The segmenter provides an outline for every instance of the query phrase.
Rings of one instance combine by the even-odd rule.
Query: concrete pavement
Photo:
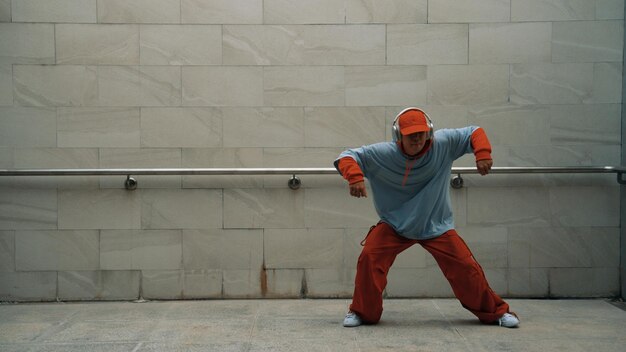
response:
[[[33,304],[0,304],[0,352],[83,351],[131,352],[148,351],[444,351],[448,352],[493,351],[563,351],[625,352],[626,348],[626,312],[607,300],[545,300],[511,299],[507,300],[523,321],[520,328],[512,329],[482,325],[454,299],[389,299],[385,301],[385,311],[380,325],[343,328],[341,322],[349,302],[344,299],[329,300],[228,300],[125,302],[47,303]]]

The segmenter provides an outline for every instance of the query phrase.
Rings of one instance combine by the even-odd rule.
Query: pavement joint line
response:
[[[443,312],[435,300],[431,300],[431,302],[434,306],[437,311],[443,318],[449,327],[449,328],[453,330],[456,335],[460,337],[463,342],[465,346],[467,351],[474,351],[474,349],[472,349],[471,345],[467,338],[454,326],[450,320]]]
[[[139,342],[132,351],[132,352],[136,352],[143,346],[143,342]]]

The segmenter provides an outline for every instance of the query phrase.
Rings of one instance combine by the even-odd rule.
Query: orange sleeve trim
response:
[[[340,172],[345,179],[350,183],[348,184],[353,184],[359,182],[364,181],[364,176],[362,171],[357,162],[353,158],[349,157],[344,157],[339,160],[338,168]]]
[[[491,154],[492,149],[490,143],[484,130],[479,127],[472,133],[471,138],[471,144],[473,148],[476,161],[483,160],[488,160],[492,159]]]

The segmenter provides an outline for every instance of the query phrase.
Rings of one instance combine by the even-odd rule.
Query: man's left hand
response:
[[[480,174],[483,175],[487,175],[491,169],[491,168],[493,164],[493,160],[489,159],[485,160],[480,160],[476,162],[477,169]]]

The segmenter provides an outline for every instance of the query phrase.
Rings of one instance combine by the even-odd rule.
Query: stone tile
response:
[[[315,298],[326,298],[330,297],[337,298],[351,298],[353,293],[354,277],[351,270],[349,270],[342,268],[334,268],[330,269],[305,269],[306,289],[306,297]]]
[[[622,95],[622,84],[621,86],[622,66],[618,63],[594,63],[593,92],[592,97],[584,102],[587,103],[619,103]]]
[[[516,64],[511,66],[510,99],[512,103],[519,104],[581,104],[591,96],[593,87],[593,64],[577,63],[555,64],[541,63],[533,64]]]
[[[264,256],[264,247],[263,229],[204,229],[200,230],[183,230],[183,265],[186,270],[207,270],[211,269],[232,270],[260,270],[263,264]]]
[[[381,25],[360,25],[342,26],[338,25],[310,26],[232,26],[224,26],[224,64],[235,65],[372,65],[385,63],[385,28]]]
[[[427,262],[430,255],[427,251],[422,248],[419,244],[417,244],[399,254],[396,259],[393,265],[394,268],[423,268],[427,267]],[[359,243],[359,250],[362,248]],[[354,263],[356,266],[356,261]],[[363,236],[363,234],[360,235]]]
[[[492,145],[499,146],[543,146],[550,145],[550,124],[552,111],[549,106],[523,105],[521,106],[514,105],[510,106],[495,106],[475,107],[469,112],[468,123],[471,125],[476,125],[481,127],[485,130]]]
[[[223,122],[224,147],[238,148],[249,147],[304,147],[304,127],[305,123],[304,112],[303,108],[222,108]]]
[[[142,25],[140,31],[141,65],[201,65],[222,64],[222,30],[220,26],[214,25]]]
[[[89,0],[85,1],[77,0],[54,0],[43,2],[35,0],[22,0],[18,1],[13,1],[11,10],[13,22],[45,22],[68,23],[96,23],[96,13],[97,11],[96,0]]]
[[[616,228],[582,227],[550,227],[546,228],[509,228],[509,266],[513,268],[581,267],[618,267],[619,255],[618,234]]]
[[[57,224],[58,209],[57,200],[57,190],[20,189],[12,188],[2,188],[0,192],[0,229],[4,230],[49,229],[57,229]]]
[[[48,108],[30,108],[8,107],[0,107],[0,145],[7,147],[28,147],[32,148],[43,147],[57,147],[57,119],[55,110]]]
[[[379,218],[375,211],[371,200],[367,199],[359,199],[351,197],[347,189],[306,189],[304,206],[305,214],[305,228],[332,228],[355,227],[368,227],[377,223]]]
[[[198,299],[217,298],[221,298],[222,294],[222,272],[217,270],[186,270],[184,273],[184,280],[183,297],[186,299]]]
[[[112,65],[128,65],[139,64],[139,27],[135,25],[105,25],[83,24],[55,24],[56,54],[58,64],[89,64]]]
[[[59,299],[64,300],[134,300],[138,299],[140,290],[140,271],[104,271],[69,271],[59,272],[58,283]]]
[[[40,272],[0,272],[0,301],[52,301],[56,299],[57,285],[57,273],[53,271],[44,271]]]
[[[187,229],[210,228],[218,228],[222,226],[223,222],[223,198],[221,190],[194,189],[168,190],[155,190],[144,190],[141,195],[141,200],[142,204],[141,211],[141,220],[142,228],[147,229]]]
[[[425,104],[427,100],[426,73],[426,67],[420,66],[416,67],[406,66],[354,66],[345,68],[346,98],[346,106],[374,106],[405,105],[410,106],[418,104],[420,105]]]
[[[372,107],[342,107],[332,108],[319,107],[315,108],[305,108],[305,147],[351,147],[380,142],[385,139],[385,115],[384,108]],[[328,168],[334,160],[334,159],[329,161]]]
[[[137,66],[97,66],[98,88],[98,105],[102,106],[121,107],[136,107],[140,105],[143,93],[141,85],[140,71]]]
[[[555,146],[549,152],[550,165],[562,166],[573,165],[615,165],[619,164],[619,156],[615,145],[584,145],[575,146]],[[593,178],[601,178],[605,179],[607,175],[597,175]],[[615,181],[612,176],[610,181]],[[614,183],[606,184],[607,185],[615,185]],[[584,176],[587,177],[594,177],[592,176]]]
[[[595,20],[595,2],[582,0],[555,0],[551,1],[539,0],[511,0],[511,21],[521,22],[528,21],[557,21],[580,20]]]
[[[229,0],[181,0],[181,17],[182,23],[190,23],[205,24],[209,23],[222,24],[259,24],[263,23],[263,0],[243,0],[234,2]]]
[[[220,110],[211,108],[142,108],[141,113],[141,147],[218,147],[222,146],[222,141],[223,117]]]
[[[507,103],[509,99],[509,65],[438,65],[434,66],[428,66],[427,72],[428,82],[428,104],[443,105],[477,105],[488,104],[495,105]]]
[[[608,297],[618,295],[620,289],[618,284],[619,268],[552,268],[550,271],[550,295],[556,297]]]
[[[269,298],[296,298],[303,297],[306,291],[304,269],[268,269],[264,271],[265,275],[265,283],[267,290],[265,291],[263,296]]]
[[[314,0],[303,3],[297,3],[287,0],[264,0],[263,5],[263,15],[264,23],[269,24],[319,24],[344,23],[346,13],[344,1],[323,0]]]
[[[614,227],[619,226],[619,193],[616,185],[613,187],[556,187],[550,188],[550,206],[554,223],[563,226],[603,226]]]
[[[165,270],[182,269],[183,256],[182,235],[180,230],[102,230],[100,237],[100,268],[107,270],[131,270],[135,269],[146,270]]]
[[[552,61],[556,63],[565,62],[618,62],[622,60],[624,26],[622,21],[576,21],[572,22],[553,23],[553,46],[552,50],[553,56]]]
[[[16,269],[20,271],[69,270],[99,270],[99,232],[91,230],[81,231],[16,231],[16,250],[15,254],[16,260]]]
[[[469,63],[474,64],[526,63],[531,62],[551,62],[551,48],[552,24],[548,22],[539,23],[471,24],[469,28]]]
[[[263,296],[263,292],[267,289],[267,285],[262,282],[260,269],[255,269],[251,270],[223,270],[223,298],[246,298],[259,297]]]
[[[468,60],[468,26],[464,24],[400,24],[387,26],[387,63],[395,65],[467,64]]]
[[[508,295],[516,297],[545,297],[549,295],[549,269],[545,268],[508,268]]]
[[[15,231],[0,231],[0,272],[15,272]]]
[[[428,0],[385,0],[381,1],[367,0],[348,0],[346,3],[346,23],[426,23],[427,19],[427,10]]]
[[[264,231],[264,263],[266,268],[271,269],[296,269],[300,268],[313,269],[328,269],[341,267],[343,260],[343,230],[339,229],[268,229]],[[307,247],[306,254],[302,253],[301,249]]]
[[[141,288],[142,298],[147,299],[181,299],[183,291],[184,272],[181,270],[142,270]]]
[[[467,225],[467,210],[468,206],[467,197],[467,193],[466,189],[462,189],[458,190],[454,189],[450,189],[450,197],[452,206],[452,210],[454,215],[454,222],[456,227],[462,227]],[[471,162],[475,165],[474,161]],[[473,155],[470,157],[473,158]]]
[[[50,24],[3,23],[0,23],[0,54],[0,64],[51,64],[55,63],[55,49],[54,26]]]
[[[180,106],[182,101],[181,72],[181,67],[159,66],[141,66],[139,69],[139,74],[141,90],[141,94],[140,98],[141,106]]]
[[[58,202],[59,214],[59,229],[139,229],[141,225],[141,213],[140,194],[123,190],[113,190],[60,190]]]
[[[506,268],[482,268],[489,284],[493,291],[502,296],[506,296],[508,289],[508,272]]]
[[[97,0],[98,10],[98,23],[179,23],[181,14],[180,5],[180,0],[137,0],[130,2],[122,0]]]
[[[14,81],[14,100],[17,105],[28,106],[92,106],[98,104],[98,90],[97,67],[93,66],[61,65],[47,66],[25,65],[14,65],[13,69]],[[57,89],[62,86],[65,89]]]
[[[386,290],[386,297],[393,298],[420,297],[454,297],[452,290],[448,282],[438,267],[422,268],[398,268],[392,267],[388,274],[388,284]]]
[[[595,2],[596,8],[595,6],[596,14],[596,19],[601,20],[624,19],[624,0],[598,0]]]
[[[263,77],[264,82],[263,89],[264,93],[263,98],[265,105],[274,106],[341,106],[345,105],[345,87],[344,68],[340,66],[324,66],[288,67],[271,66],[264,68]]]
[[[504,268],[508,267],[508,232],[506,228],[492,227],[464,227],[457,229],[458,233],[465,241],[476,259],[484,269],[499,268]]]
[[[483,0],[479,1],[467,0],[438,0],[436,1],[429,1],[428,12],[428,23],[455,23],[488,22],[509,22],[510,18],[511,4],[511,0]]]
[[[13,106],[13,69],[11,64],[0,64],[0,106]]]
[[[182,166],[192,168],[255,168],[262,167],[263,153],[261,148],[186,148],[182,150]],[[232,175],[199,175],[197,176],[183,176],[183,188],[257,188],[263,186],[263,179],[257,175],[244,176]]]
[[[301,228],[304,224],[304,193],[287,189],[230,189],[224,191],[224,217],[223,228]]]
[[[346,269],[355,269],[361,252],[363,248],[360,243],[365,240],[371,226],[375,225],[373,222],[370,226],[364,227],[346,228],[344,231],[344,260],[343,264]],[[400,267],[408,264],[409,267],[425,267],[425,257],[420,254],[420,250],[414,249],[409,249],[397,256],[396,266]]]
[[[249,67],[245,66],[231,67],[196,67],[184,66],[182,70],[183,106],[263,106],[263,72],[261,67]]]
[[[473,204],[468,209],[468,217],[467,221],[468,225],[498,226],[516,227],[514,226],[537,227],[545,227],[550,224],[551,218],[549,190],[540,188],[528,187],[508,187],[506,188],[495,188],[491,189],[487,192],[483,190],[472,188],[468,189],[468,204]]]
[[[549,130],[550,136],[550,144],[555,145],[590,145],[605,144],[618,145],[620,142],[620,112],[619,105],[609,104],[598,104],[596,105],[558,105],[550,106],[550,126]]]
[[[140,128],[139,109],[135,108],[59,108],[57,111],[57,130],[58,146],[63,148],[72,147],[139,147]]]
[[[12,13],[11,12],[11,0],[0,0],[0,22],[11,22]]]

